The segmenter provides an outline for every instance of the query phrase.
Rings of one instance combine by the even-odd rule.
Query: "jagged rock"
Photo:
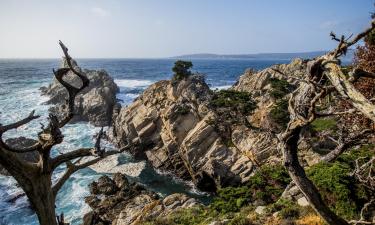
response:
[[[119,173],[115,173],[112,179],[107,176],[100,177],[98,181],[90,184],[90,191],[91,195],[85,198],[86,203],[91,207],[93,211],[88,213],[84,217],[83,225],[95,225],[104,224],[123,225],[136,224],[142,221],[153,219],[160,216],[165,216],[179,209],[190,207],[201,204],[194,199],[182,194],[176,193],[161,199],[159,197],[156,193],[145,190],[143,187],[136,183],[130,183],[124,175]]]
[[[5,141],[6,144],[15,148],[20,148],[32,146],[32,145],[36,144],[37,141],[34,140],[29,138],[22,137],[18,137],[16,138],[10,138]],[[26,161],[32,162],[36,163],[39,159],[38,153],[35,151],[33,152],[19,153],[15,153],[17,154],[21,157],[20,158]],[[0,175],[10,176],[10,175],[7,170],[0,165]]]
[[[76,115],[71,122],[83,121],[87,121],[97,126],[106,126],[110,125],[114,108],[117,106],[116,93],[120,91],[114,81],[105,70],[82,70],[74,60],[73,65],[75,69],[86,74],[90,82],[89,86],[82,90],[76,97],[75,102]],[[55,78],[50,85],[46,87],[42,87],[41,91],[43,95],[47,95],[51,98],[45,103],[57,105],[49,109],[53,112],[58,114],[63,112],[67,97],[67,91]],[[80,87],[80,79],[70,71],[65,77],[64,80],[77,87]],[[62,60],[61,68],[67,67],[65,59]]]
[[[306,69],[306,62],[296,58],[292,63],[285,65],[277,65],[258,72],[247,71],[232,88],[232,90],[250,92],[255,102],[257,108],[251,113],[245,113],[225,108],[212,107],[211,101],[215,94],[204,81],[201,76],[193,75],[179,82],[173,81],[160,81],[150,86],[130,105],[121,109],[114,121],[111,137],[112,141],[120,147],[132,145],[130,153],[137,157],[146,158],[154,167],[163,171],[169,171],[181,178],[193,181],[198,188],[205,191],[214,191],[219,187],[239,184],[247,181],[253,173],[255,168],[266,163],[281,161],[281,153],[277,151],[278,140],[276,135],[281,129],[270,116],[270,112],[276,101],[271,95],[271,78],[286,80],[292,85],[296,84],[296,79],[302,76]],[[287,78],[280,73],[287,74]]]

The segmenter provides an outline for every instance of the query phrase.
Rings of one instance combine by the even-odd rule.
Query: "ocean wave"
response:
[[[225,85],[221,86],[216,86],[209,88],[213,90],[219,89],[218,90],[228,89],[232,87],[232,85]]]
[[[152,84],[154,82],[150,80],[145,80],[127,79],[114,79],[115,83],[120,87],[128,88],[141,87],[146,87]]]

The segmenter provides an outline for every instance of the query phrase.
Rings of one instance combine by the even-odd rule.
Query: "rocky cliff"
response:
[[[209,89],[202,76],[194,75],[180,81],[160,81],[152,85],[130,105],[117,112],[112,131],[112,141],[120,147],[130,144],[134,147],[131,152],[134,156],[147,158],[155,168],[172,173],[184,179],[192,180],[199,189],[207,191],[214,191],[219,187],[239,184],[247,181],[256,167],[269,162],[280,161],[280,154],[277,150],[278,141],[276,135],[288,119],[288,114],[283,114],[283,108],[279,106],[287,96],[294,89],[293,82],[306,70],[306,63],[298,59],[287,65],[277,65],[259,72],[247,71],[231,89],[226,91],[213,91]]]
[[[111,123],[113,108],[117,105],[116,94],[119,90],[113,79],[105,70],[88,70],[79,68],[74,60],[73,65],[75,69],[86,74],[90,82],[89,86],[84,89],[77,95],[75,103],[76,115],[80,115],[74,117],[72,121],[74,122],[79,121],[86,121],[98,126],[107,126]],[[61,108],[64,107],[67,97],[67,91],[55,78],[50,85],[46,87],[42,87],[41,90],[43,95],[47,95],[51,98],[45,103],[50,104],[54,104],[56,105],[49,110],[57,114],[62,111]],[[80,86],[80,79],[71,72],[69,72],[67,76],[63,79],[76,86]],[[61,68],[67,67],[65,58],[61,64]]]

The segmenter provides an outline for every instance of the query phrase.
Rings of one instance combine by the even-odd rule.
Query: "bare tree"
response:
[[[369,100],[364,97],[352,84],[360,77],[366,77],[375,78],[374,74],[355,68],[351,73],[350,77],[345,76],[341,69],[339,57],[346,54],[348,49],[375,29],[375,20],[371,22],[371,27],[354,37],[345,38],[345,36],[337,38],[335,34],[331,33],[332,39],[339,42],[337,48],[330,52],[322,56],[316,58],[308,62],[308,70],[297,89],[291,95],[288,108],[290,115],[290,120],[285,131],[279,135],[280,144],[279,147],[283,153],[284,163],[295,185],[297,185],[315,211],[329,224],[336,225],[347,225],[349,223],[335,214],[324,202],[318,190],[310,179],[306,175],[304,168],[300,164],[298,158],[298,144],[301,134],[306,127],[317,118],[332,115],[340,115],[348,113],[360,113],[375,122],[375,105]],[[330,112],[321,114],[317,112],[316,105],[319,100],[332,93],[334,93],[348,101],[353,108],[344,112]],[[370,131],[365,130],[357,134],[353,134],[347,137],[335,141],[339,144],[334,150],[320,160],[325,161],[333,161],[343,152],[362,138]]]
[[[106,151],[100,147],[100,141],[104,133],[102,128],[98,134],[95,146],[92,148],[82,148],[59,155],[55,157],[51,157],[51,151],[52,147],[61,143],[64,137],[60,129],[66,125],[72,118],[74,114],[74,103],[76,95],[82,90],[89,85],[89,79],[82,73],[74,69],[72,65],[72,58],[69,56],[67,47],[60,41],[59,43],[61,47],[69,68],[61,68],[56,71],[53,70],[56,79],[65,87],[68,92],[67,107],[60,120],[56,115],[50,114],[47,127],[42,126],[42,130],[38,134],[38,139],[34,145],[22,148],[16,148],[8,145],[3,139],[3,134],[8,131],[22,126],[39,117],[32,112],[25,118],[19,121],[6,125],[0,125],[0,163],[16,180],[27,196],[38,217],[39,221],[41,225],[55,225],[58,223],[55,212],[55,201],[57,193],[70,176],[72,174],[78,170],[94,164],[108,156],[122,152],[126,149]],[[66,82],[63,78],[71,70],[75,75],[79,77],[82,83],[80,87],[76,87]],[[19,153],[31,152],[36,151],[40,158],[37,163],[28,162],[19,157]],[[66,164],[66,170],[63,176],[53,185],[51,178],[54,170],[62,164]],[[59,219],[59,224],[65,223],[62,215]],[[85,157],[86,160],[81,160]]]

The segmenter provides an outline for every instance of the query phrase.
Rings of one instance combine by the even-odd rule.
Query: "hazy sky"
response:
[[[186,0],[41,0],[0,0],[0,58],[57,58],[62,55],[57,42],[60,38],[70,49],[71,55],[75,57],[106,58],[165,57],[183,54],[198,53],[238,54],[243,53],[278,52],[299,52],[331,49],[335,44],[329,37],[330,31],[347,34],[358,32],[368,25],[370,20],[370,12],[374,10],[373,0]]]

